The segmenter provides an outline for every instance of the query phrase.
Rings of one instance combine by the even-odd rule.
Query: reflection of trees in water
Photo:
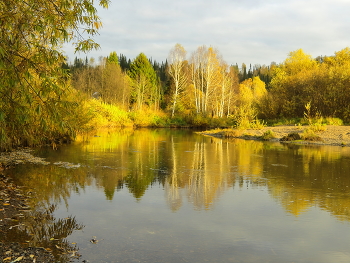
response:
[[[207,203],[208,198],[206,190],[207,190],[206,180],[207,178],[205,158],[206,154],[205,144],[200,142],[196,142],[193,152],[192,159],[192,163],[189,172],[189,176],[187,188],[187,193],[189,201],[194,204],[195,207],[200,208],[203,203],[206,209],[210,204]]]
[[[91,185],[93,181],[91,177],[87,176],[87,167],[76,169],[68,169],[52,165],[43,166],[31,165],[18,165],[13,169],[7,171],[18,185],[23,185],[35,192],[35,198],[33,198],[34,206],[39,202],[48,205],[52,203],[59,203],[63,201],[68,205],[68,200],[72,191],[78,193],[83,190],[84,190],[85,186]]]
[[[182,205],[182,197],[180,193],[180,186],[178,178],[179,172],[180,172],[178,168],[178,157],[176,153],[175,145],[174,141],[174,137],[172,135],[171,140],[171,155],[172,169],[167,181],[167,183],[165,183],[165,190],[167,194],[167,202],[170,207],[172,211],[177,211]]]
[[[194,205],[196,209],[209,209],[213,204],[215,200],[224,190],[233,185],[235,177],[229,176],[231,168],[228,157],[226,152],[227,148],[223,145],[221,140],[213,141],[209,144],[204,140],[194,142],[186,148],[185,155],[183,149],[176,149],[177,142],[173,139],[171,141],[171,157],[172,163],[169,169],[171,171],[165,184],[165,189],[167,193],[168,203],[173,211],[178,210],[182,203],[183,195],[187,196],[187,199]]]
[[[350,209],[348,196],[342,193],[349,193],[350,179],[345,173],[350,170],[350,147],[339,148],[328,146],[302,146],[290,144],[268,143],[238,139],[230,140],[225,140],[214,138],[195,137],[188,133],[183,133],[166,130],[140,130],[129,134],[123,133],[119,138],[117,134],[108,137],[114,147],[108,147],[108,141],[102,143],[104,151],[118,151],[122,153],[120,159],[116,161],[115,166],[127,168],[118,171],[114,170],[94,173],[96,180],[105,190],[109,198],[113,198],[113,190],[124,185],[137,198],[141,198],[149,186],[156,182],[164,184],[168,204],[174,211],[180,208],[185,197],[199,209],[209,209],[219,195],[226,189],[234,185],[236,178],[242,188],[247,181],[252,186],[267,186],[271,196],[280,202],[287,212],[297,215],[305,211],[311,206],[316,205],[343,219],[349,220]],[[97,144],[89,146],[96,150]]]
[[[339,147],[315,146],[311,146],[285,145],[283,150],[276,152],[274,151],[268,152],[269,163],[275,165],[270,165],[266,174],[269,189],[272,196],[282,204],[286,211],[297,216],[306,211],[313,206],[317,206],[324,210],[328,211],[342,220],[350,220],[349,213],[350,215],[350,197],[344,193],[349,193],[350,183],[350,179],[346,172],[350,170],[349,155],[350,157],[350,149],[344,149]]]
[[[345,220],[350,220],[350,197],[345,194],[349,192],[350,178],[347,174],[350,169],[350,147],[298,146],[290,144],[268,143],[236,139],[228,140],[198,136],[189,133],[166,130],[139,130],[137,131],[112,134],[91,139],[89,143],[82,146],[84,150],[77,155],[86,153],[90,157],[88,165],[74,170],[51,166],[41,167],[25,166],[25,170],[17,170],[22,175],[18,180],[20,185],[25,185],[32,189],[37,189],[36,199],[45,204],[67,200],[72,191],[80,192],[88,185],[95,184],[104,191],[108,200],[115,198],[115,190],[125,187],[138,199],[142,198],[148,188],[156,183],[164,185],[167,202],[173,211],[178,210],[186,199],[198,209],[209,209],[221,193],[236,183],[243,188],[247,182],[249,186],[266,186],[271,196],[283,205],[286,211],[297,216],[315,205]],[[107,165],[104,160],[106,155],[109,159]],[[77,164],[81,159],[74,159]],[[97,161],[91,161],[96,157]]]
[[[24,216],[23,222],[17,227],[13,227],[11,231],[8,232],[6,237],[2,238],[8,242],[15,242],[22,243],[26,241],[28,246],[42,247],[53,252],[53,254],[58,262],[70,262],[71,255],[77,251],[78,251],[78,247],[69,243],[66,238],[74,232],[72,231],[83,229],[83,225],[77,223],[75,217],[68,217],[63,219],[54,217],[53,214],[56,209],[56,205],[50,205],[48,208],[38,207],[31,211],[27,212]]]
[[[181,206],[184,194],[195,207],[208,209],[220,193],[234,184],[236,177],[239,187],[249,186],[253,187],[264,186],[268,188],[271,196],[280,202],[287,212],[297,216],[306,211],[311,207],[315,205],[331,213],[340,219],[350,221],[350,198],[347,194],[350,190],[350,177],[346,175],[350,168],[350,148],[332,148],[325,146],[318,147],[314,146],[282,145],[278,143],[266,143],[254,141],[236,140],[227,141],[213,138],[210,143],[206,141],[198,141],[193,144],[191,152],[184,156],[184,152],[176,148],[176,142],[172,139],[171,164],[170,173],[165,185],[168,203],[173,210],[177,210]],[[179,168],[184,165],[188,170]]]

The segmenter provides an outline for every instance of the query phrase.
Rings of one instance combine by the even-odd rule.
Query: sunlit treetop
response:
[[[284,70],[286,71],[288,75],[292,75],[302,71],[309,70],[315,68],[317,64],[316,60],[313,59],[311,55],[304,53],[303,49],[298,49],[298,50],[291,52],[290,52],[288,57],[285,61],[283,65]]]
[[[110,63],[119,64],[119,60],[116,52],[114,51],[112,52],[111,52],[109,56],[107,58],[107,62]]]

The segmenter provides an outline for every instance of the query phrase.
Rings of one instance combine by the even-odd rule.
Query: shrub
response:
[[[192,118],[192,124],[195,126],[199,126],[197,127],[205,126],[203,127],[209,126],[209,119],[203,116],[203,115],[198,114],[196,115]]]
[[[150,125],[150,126],[159,127],[164,127],[168,126],[167,120],[166,117],[157,115],[153,115]]]
[[[233,122],[232,124],[232,119],[228,118],[211,118],[209,121],[209,123],[210,127],[217,128],[222,128],[232,126]]]
[[[337,118],[330,117],[326,117],[325,120],[325,124],[328,125],[337,125],[339,126],[343,125],[343,121],[341,119]]]
[[[179,127],[188,126],[188,125],[185,119],[181,117],[173,117],[170,121],[170,126],[177,127]]]
[[[100,100],[92,99],[86,101],[85,107],[90,113],[91,117],[90,121],[86,124],[86,128],[90,129],[94,129],[104,127],[113,127],[132,126],[133,124],[126,111],[121,109],[117,106],[105,103]]]
[[[133,121],[135,126],[142,127],[164,127],[169,126],[170,120],[168,120],[167,116],[164,112],[152,110],[148,108],[145,107],[143,110],[131,112],[129,114],[130,119]]]
[[[326,125],[319,123],[315,123],[311,125],[310,124],[309,128],[311,131],[316,132],[325,131],[327,129]]]
[[[301,140],[302,138],[299,133],[292,133],[288,134],[288,135],[281,138],[280,141],[290,141]]]
[[[265,131],[263,135],[261,137],[262,140],[270,140],[275,138],[275,136],[272,130],[268,130],[266,131]]]
[[[264,120],[255,119],[251,124],[251,128],[256,129],[261,129],[265,127],[266,126],[266,122],[262,121]]]
[[[308,141],[322,141],[322,138],[315,134],[313,129],[312,129],[308,128],[310,129],[305,129],[302,135],[302,139]]]
[[[281,119],[276,119],[266,120],[267,127],[268,126],[279,126],[290,125],[294,125],[301,124],[302,120],[299,118],[295,118],[289,119],[283,118]]]

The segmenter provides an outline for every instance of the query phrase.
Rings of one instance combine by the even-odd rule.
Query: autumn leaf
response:
[[[10,263],[12,263],[17,262],[22,260],[23,258],[23,256],[21,256],[19,257]]]

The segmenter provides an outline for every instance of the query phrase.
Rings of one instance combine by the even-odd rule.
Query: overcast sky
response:
[[[115,51],[119,54],[123,54],[132,60],[142,52],[148,57],[159,62],[165,61],[171,48],[178,42],[187,50],[188,57],[200,46],[204,45],[216,47],[228,64],[242,63],[268,65],[272,62],[282,63],[287,57],[289,52],[302,48],[307,53],[315,57],[322,55],[332,55],[337,51],[350,46],[350,0],[175,0],[130,0],[124,1],[112,0],[108,10],[98,9],[103,25],[99,36],[94,38],[102,47],[99,51],[92,51],[86,55],[97,59],[101,56],[108,56],[110,52]],[[65,45],[64,49],[70,60],[76,56],[85,58],[85,54],[74,54],[70,45]]]

